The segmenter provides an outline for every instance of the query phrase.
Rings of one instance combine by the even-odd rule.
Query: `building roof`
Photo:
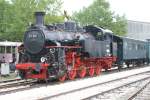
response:
[[[0,41],[0,46],[19,46],[23,43],[19,42],[16,42],[6,41],[2,41],[1,43]]]

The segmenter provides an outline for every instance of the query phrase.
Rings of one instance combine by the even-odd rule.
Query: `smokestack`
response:
[[[35,12],[36,24],[36,25],[41,26],[45,25],[44,24],[44,18],[45,12]]]

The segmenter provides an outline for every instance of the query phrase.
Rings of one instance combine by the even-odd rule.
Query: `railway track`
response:
[[[132,94],[128,100],[149,100],[150,96],[150,82],[148,82],[146,83],[142,85],[142,83],[139,87],[138,85],[139,89],[136,89],[138,90],[134,92],[133,95]]]
[[[20,91],[30,88],[30,86],[31,86],[36,83],[36,81],[30,80],[16,80],[18,81],[14,81],[5,83],[1,83],[0,86],[0,95],[3,95],[8,93]]]
[[[134,81],[129,82],[125,84],[119,85],[116,87],[110,89],[106,91],[101,92],[92,96],[90,96],[86,98],[83,99],[86,100],[134,100],[134,99],[138,93],[139,94],[150,82],[150,77],[145,77],[147,78],[144,78]],[[145,99],[141,99],[139,100],[143,100]]]
[[[0,81],[0,85],[2,83],[5,83],[17,81],[22,80],[18,78],[19,79],[12,79]]]
[[[110,92],[116,90],[117,88],[117,90],[123,87],[127,87],[132,84],[139,83],[142,81],[146,81],[146,82],[148,81],[149,83],[150,76],[150,72],[146,72],[148,73],[142,73],[126,77],[121,78],[119,79],[108,81],[103,83],[99,83],[84,87],[64,92],[53,95],[47,97],[41,98],[42,100],[49,99],[57,100],[61,99],[64,100],[62,99],[74,100],[74,96],[77,100],[80,99],[89,100],[93,100],[97,99],[97,95],[98,96],[100,100],[104,100],[100,97],[101,94],[103,96],[104,93],[110,95]],[[106,100],[122,100],[120,99],[112,99],[111,95],[110,98],[105,98],[103,99]],[[127,98],[126,100],[128,100]],[[70,98],[71,97],[73,98]]]
[[[11,99],[8,97],[11,97],[15,99],[20,100],[25,99],[23,100],[32,99],[39,99],[43,100],[44,99],[69,100],[89,99],[92,99],[101,95],[105,94],[109,93],[107,94],[113,93],[110,91],[119,90],[120,90],[121,87],[125,87],[130,85],[133,84],[138,84],[137,82],[145,81],[150,78],[150,67],[147,67],[145,68],[136,69],[132,70],[123,72],[115,73],[107,75],[103,75],[99,77],[95,77],[83,79],[75,81],[68,81],[62,84],[51,84],[45,85],[47,86],[41,85],[42,86],[36,85],[39,87],[32,86],[35,88],[30,87],[31,89],[23,91],[21,91],[0,96],[0,99]],[[113,100],[112,98],[111,100]],[[120,98],[119,100],[121,100]]]
[[[59,82],[56,82],[48,84],[39,84],[35,83],[35,84],[31,82],[27,83],[20,83],[17,85],[13,87],[10,86],[11,89],[7,89],[0,86],[0,95],[3,96],[3,94],[8,94],[13,95],[13,93],[23,92],[23,90],[25,90],[27,94],[28,94],[27,90],[28,91],[32,90],[35,92],[34,90],[40,88],[44,88],[43,92],[47,90],[48,89],[49,94],[45,94],[44,97],[41,92],[40,97],[38,95],[38,99],[64,99],[68,98],[69,100],[73,99],[69,97],[74,97],[77,99],[92,99],[96,97],[101,94],[112,91],[112,90],[117,89],[121,87],[126,86],[129,84],[130,84],[135,83],[141,80],[144,80],[149,79],[150,75],[149,72],[150,70],[143,71],[139,71],[139,69],[133,69],[135,70],[134,73],[129,72],[129,75],[116,77],[115,79],[113,75],[112,76],[112,78],[108,81],[109,80],[104,80],[108,77],[106,77],[105,76],[111,76],[111,74],[109,75],[105,75],[100,76],[100,78],[102,77],[102,80],[101,78],[99,83],[98,82],[99,78],[97,77],[89,78],[89,77],[86,79],[81,79],[83,80],[78,79],[74,81],[68,81],[62,84],[59,84]],[[114,86],[113,88],[109,88],[107,87],[112,86],[116,84],[118,85],[116,86],[118,87]],[[86,81],[90,84],[84,84],[86,83],[81,81]],[[95,91],[92,93],[90,93],[88,94],[89,91]],[[129,82],[124,80],[131,80],[130,83]],[[95,92],[97,90],[92,90],[94,89],[98,89],[97,92]],[[121,72],[119,73],[123,73],[119,75],[121,75],[125,72]],[[36,98],[37,100],[37,97],[33,97],[34,99]],[[104,76],[106,78],[103,78],[103,76]],[[31,99],[33,98],[29,98],[27,99]],[[31,93],[32,94],[34,92],[31,92]],[[149,69],[149,67],[146,68]],[[92,82],[96,81],[95,82],[95,83]],[[119,85],[117,84],[122,84],[120,85]],[[116,74],[118,73],[113,73]],[[123,84],[120,83],[125,83]],[[64,87],[65,85],[65,89]],[[121,100],[120,98],[119,100]],[[30,94],[30,91],[29,93]]]
[[[3,82],[5,83],[0,83],[0,89],[7,88],[19,85],[25,82],[28,82],[24,80],[12,80],[14,81]]]

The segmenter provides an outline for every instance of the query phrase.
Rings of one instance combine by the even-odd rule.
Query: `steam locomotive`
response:
[[[47,80],[51,78],[56,78],[61,81],[64,81],[67,77],[71,80],[78,76],[82,78],[88,75],[92,76],[95,75],[99,75],[103,69],[107,70],[112,68],[113,65],[117,65],[120,69],[125,62],[128,66],[133,63],[137,63],[143,64],[149,60],[147,56],[148,50],[146,47],[148,42],[142,41],[116,36],[109,30],[104,29],[93,25],[89,25],[81,28],[76,23],[72,21],[68,21],[60,24],[48,25],[44,25],[44,18],[45,12],[36,12],[35,15],[36,19],[36,23],[29,28],[25,33],[23,43],[19,48],[19,62],[16,66],[16,68],[19,72],[20,77],[23,79],[27,79],[29,78],[43,80]],[[128,48],[129,45],[134,42],[138,46],[139,46],[140,50],[133,51],[133,48]],[[130,52],[130,54],[127,53]]]

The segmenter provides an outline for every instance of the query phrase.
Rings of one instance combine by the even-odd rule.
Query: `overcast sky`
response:
[[[63,7],[64,11],[65,10],[70,14],[72,14],[72,12],[78,11],[84,7],[86,7],[90,5],[91,3],[92,5],[93,0],[61,0],[64,2]]]
[[[118,14],[123,15],[124,13],[127,18],[128,19],[132,20],[141,21],[150,22],[150,0],[107,0],[110,4],[111,10]],[[63,8],[70,14],[75,11],[79,11],[79,10],[83,8],[81,7],[86,7],[90,5],[93,1],[94,0],[63,0],[64,2]]]

